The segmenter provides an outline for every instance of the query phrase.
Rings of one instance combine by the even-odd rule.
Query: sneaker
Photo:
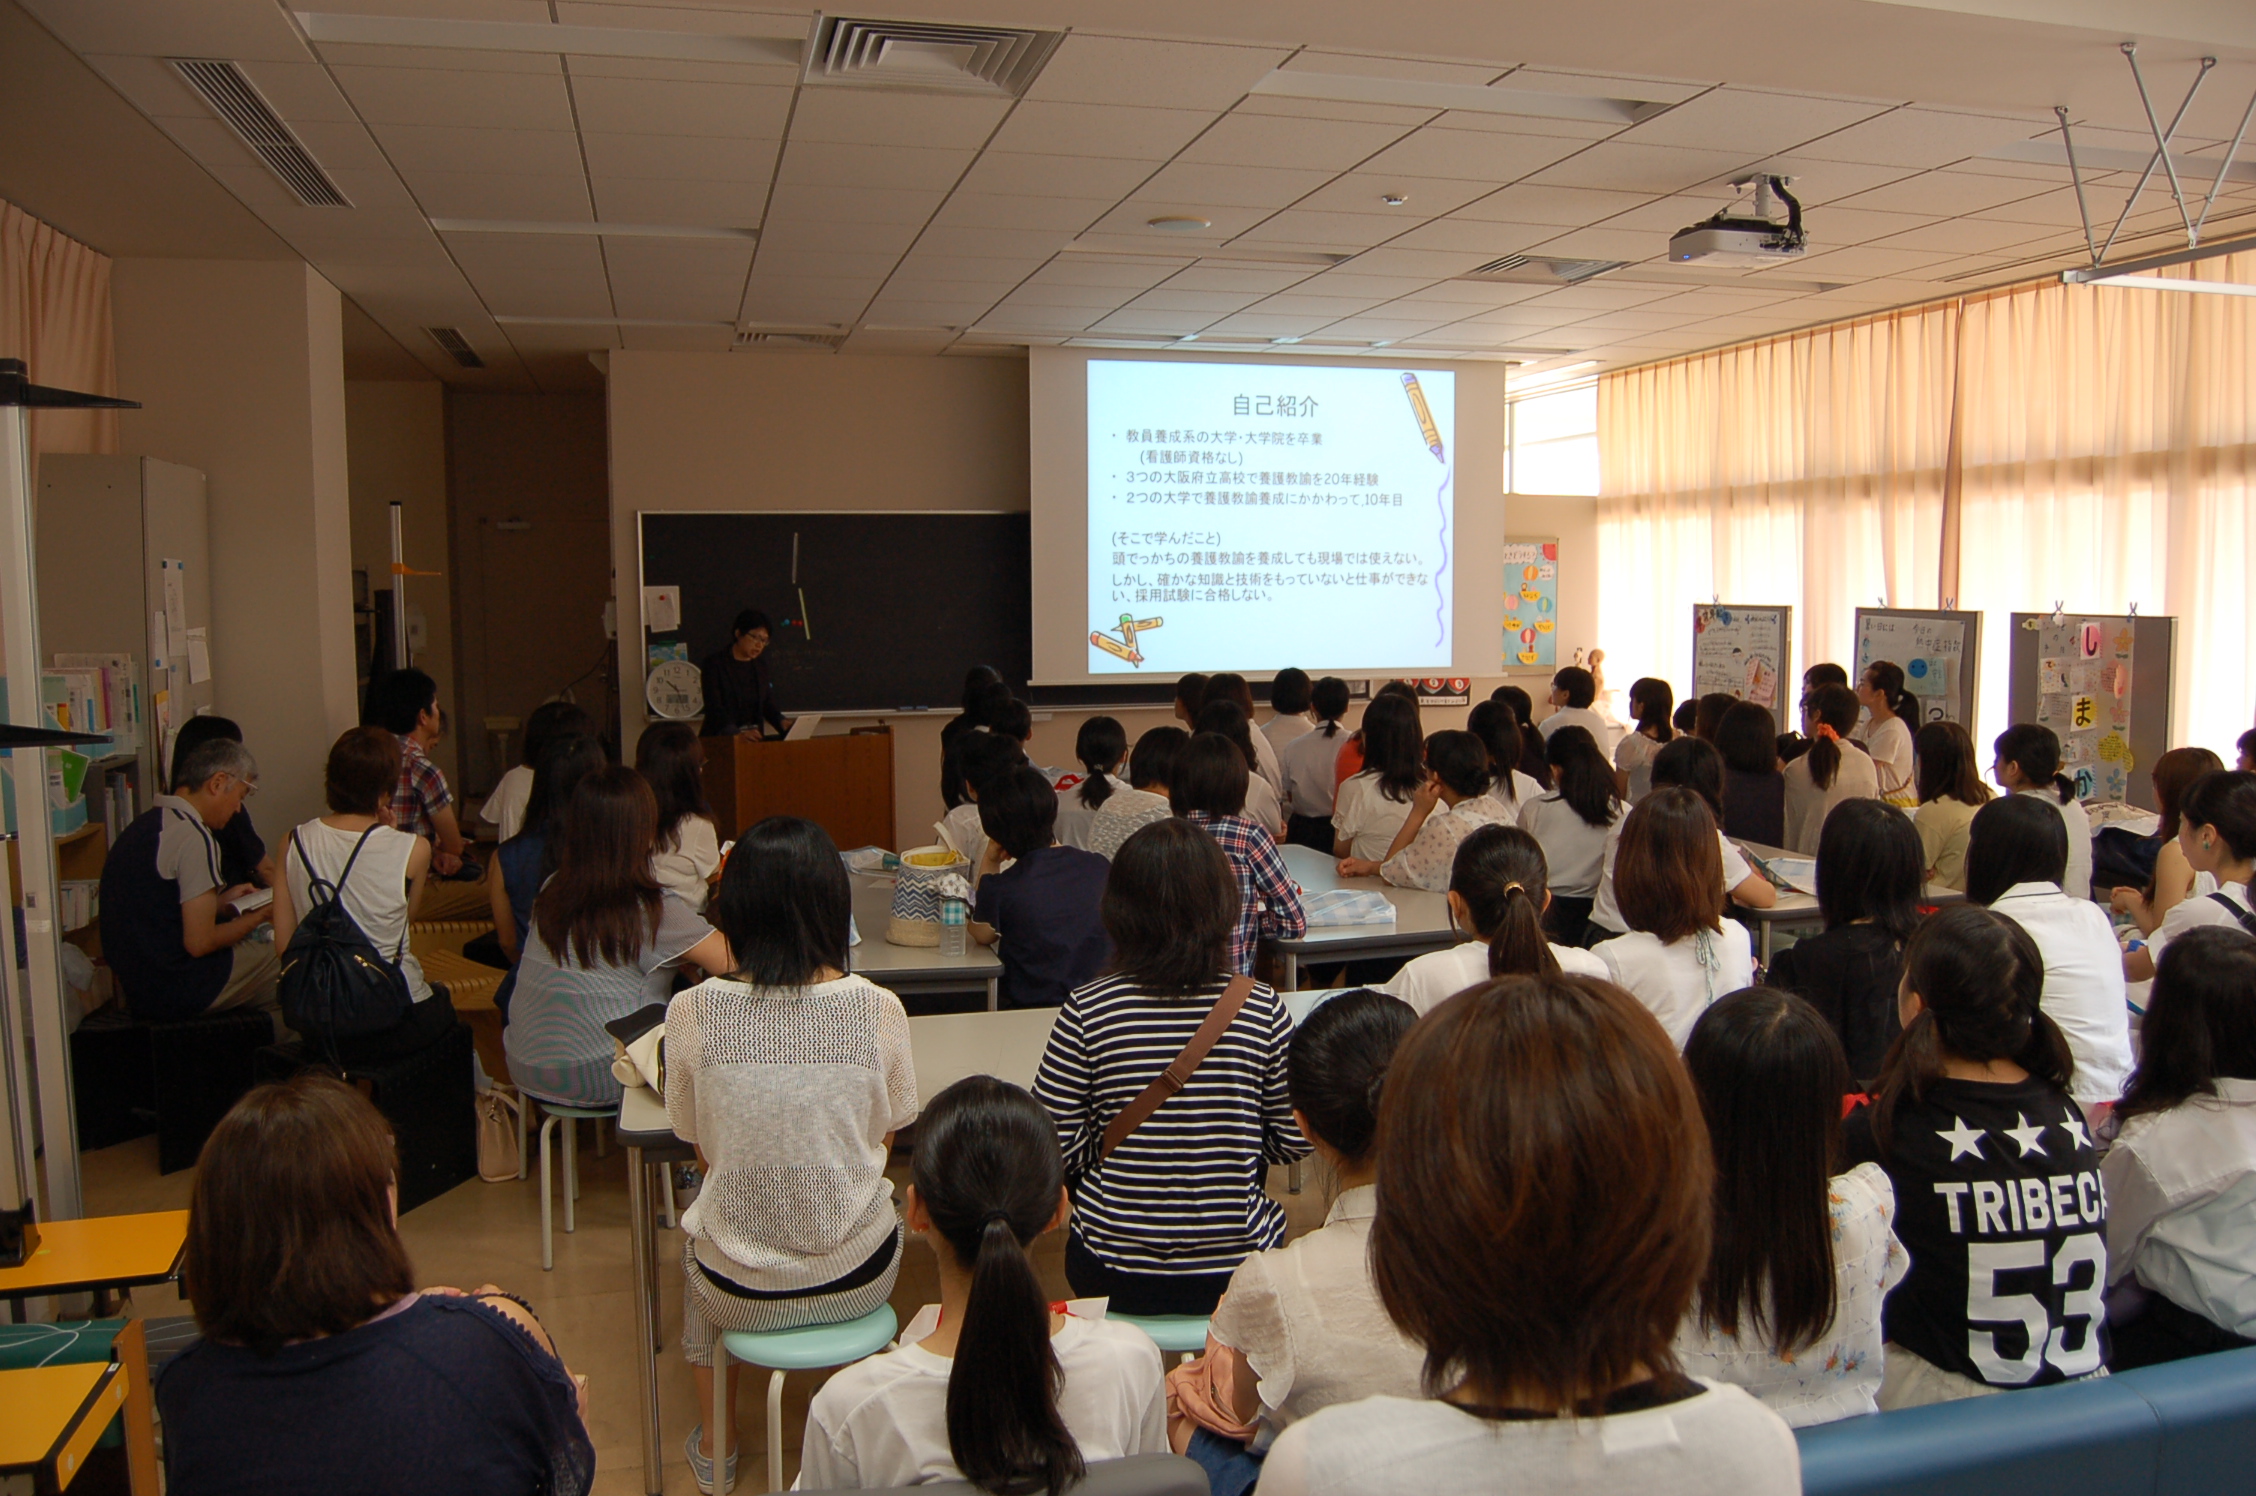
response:
[[[685,1453],[699,1490],[708,1496],[715,1491],[713,1460],[701,1452],[703,1433],[701,1425],[690,1430],[685,1447]],[[726,1478],[731,1487],[735,1484],[740,1448],[731,1450],[726,1463]]]

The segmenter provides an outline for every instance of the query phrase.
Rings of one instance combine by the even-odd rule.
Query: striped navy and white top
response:
[[[1300,1158],[1309,1152],[1292,1119],[1285,1078],[1290,1019],[1273,989],[1257,983],[1241,1010],[1181,1091],[1167,1100],[1106,1160],[1099,1159],[1105,1127],[1185,1048],[1225,987],[1221,974],[1194,995],[1171,999],[1143,992],[1133,976],[1104,977],[1069,993],[1054,1027],[1033,1087],[1059,1128],[1074,1209],[1074,1230],[1093,1254],[1110,1267],[1132,1273],[1207,1274],[1231,1272],[1250,1253],[1282,1244],[1286,1224],[1283,1210],[1263,1191],[1267,1164]]]

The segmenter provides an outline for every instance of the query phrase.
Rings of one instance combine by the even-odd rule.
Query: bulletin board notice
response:
[[[2156,810],[2151,784],[2151,765],[2168,746],[2173,700],[2174,618],[2130,615],[2014,614],[2013,618],[2009,712],[2014,723],[2034,722],[2050,728],[2061,740],[2063,771],[2074,782],[2078,798],[2097,802],[2121,801]]]
[[[1720,693],[1753,702],[1778,713],[1780,682],[1790,674],[1791,606],[1718,604],[1694,606],[1693,690],[1695,697]]]

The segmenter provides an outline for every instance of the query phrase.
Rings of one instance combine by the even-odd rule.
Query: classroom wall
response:
[[[425,637],[420,649],[410,644],[410,662],[434,676],[452,730],[432,754],[452,783],[459,778],[461,709],[456,690],[453,605],[448,586],[452,570],[447,505],[444,387],[435,380],[418,381],[348,381],[345,386],[347,451],[350,474],[351,569],[366,572],[371,595],[389,586],[391,572],[390,503],[401,503],[406,554],[410,567],[439,575],[409,577],[407,599],[411,623],[420,615]]]
[[[453,737],[461,765],[460,793],[481,797],[518,756],[522,738],[510,736],[503,757],[485,725],[488,718],[521,720],[533,707],[565,690],[601,721],[611,721],[603,611],[612,589],[604,400],[599,393],[507,393],[448,388],[445,398],[445,466],[452,541],[447,591],[452,601],[459,726]]]
[[[238,720],[261,767],[260,825],[272,832],[320,813],[322,768],[330,742],[357,719],[350,608],[351,526],[339,293],[299,262],[119,259],[112,280],[119,392],[145,408],[120,413],[120,452],[165,459],[202,470],[209,480],[213,677],[215,709]]]

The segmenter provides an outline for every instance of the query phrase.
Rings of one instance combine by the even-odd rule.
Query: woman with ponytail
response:
[[[1651,767],[1654,756],[1677,735],[1671,721],[1675,705],[1673,688],[1665,681],[1647,676],[1636,681],[1629,690],[1628,705],[1636,721],[1635,729],[1623,737],[1615,751],[1617,787],[1625,800],[1633,804],[1651,791]]]
[[[1581,944],[1601,879],[1607,837],[1625,813],[1611,767],[1589,731],[1572,724],[1554,729],[1544,748],[1554,772],[1556,788],[1524,804],[1517,823],[1542,845],[1555,896],[1545,926],[1566,943]]]
[[[1810,749],[1784,767],[1786,847],[1804,856],[1815,856],[1826,819],[1836,805],[1852,798],[1880,798],[1880,774],[1871,756],[1847,738],[1857,723],[1860,709],[1857,695],[1846,686],[1828,685],[1815,688],[1806,699],[1813,739]]]
[[[1206,1353],[1168,1373],[1170,1444],[1207,1470],[1212,1496],[1243,1496],[1259,1477],[1262,1453],[1284,1427],[1323,1408],[1375,1396],[1418,1397],[1423,1351],[1396,1328],[1379,1302],[1368,1264],[1368,1240],[1376,1205],[1377,1108],[1392,1055],[1418,1016],[1403,1001],[1372,990],[1354,990],[1328,998],[1296,1029],[1288,1056],[1287,1084],[1296,1124],[1333,1175],[1337,1192],[1321,1229],[1242,1262],[1212,1316]]]
[[[1346,681],[1333,675],[1318,679],[1310,689],[1310,708],[1316,720],[1310,730],[1279,748],[1288,843],[1331,853],[1336,840],[1332,825],[1338,782],[1334,773],[1343,738],[1341,721],[1352,701]]]
[[[1069,1212],[1059,1146],[1049,1114],[1024,1089],[981,1074],[942,1090],[920,1117],[905,1206],[907,1228],[928,1240],[937,1261],[941,1301],[915,1316],[893,1350],[839,1371],[810,1404],[799,1485],[809,1489],[879,1489],[963,1478],[985,1491],[1061,1495],[1093,1461],[1167,1451],[1161,1359],[1147,1335],[1127,1324],[1079,1316],[1048,1301],[1028,1251],[1037,1238],[1061,1225]]]
[[[1915,750],[1911,724],[1920,716],[1916,701],[1905,689],[1906,677],[1901,665],[1881,660],[1867,667],[1854,690],[1861,707],[1870,717],[1859,736],[1877,767],[1882,799],[1907,810],[1916,806]]]
[[[2075,783],[2062,772],[2062,750],[2057,734],[2041,724],[2025,723],[2011,726],[1995,740],[1992,777],[2012,795],[2029,795],[2057,810],[2066,829],[2068,848],[2066,873],[2060,884],[2071,899],[2089,900],[2093,865],[2092,830],[2087,812],[2077,797]]]
[[[1605,977],[1604,963],[1581,948],[1549,944],[1542,919],[1551,899],[1543,850],[1532,835],[1516,827],[1488,826],[1471,831],[1458,845],[1446,895],[1454,926],[1477,937],[1455,947],[1422,955],[1405,964],[1381,990],[1404,1000],[1421,1016],[1455,993],[1497,976],[1574,974]]]
[[[1898,1010],[1904,1028],[1884,1066],[1877,1099],[1848,1118],[1844,1139],[1847,1163],[1878,1162],[1890,1178],[1898,1208],[1895,1228],[1913,1263],[1883,1311],[1886,1364],[1878,1401],[1884,1411],[2091,1376],[2106,1365],[2106,1204],[2096,1151],[2082,1113],[2068,1094],[2073,1068],[2067,1039],[2038,1005],[2044,984],[2044,959],[2026,931],[2002,914],[1969,903],[1944,909],[1926,920],[1909,944]]]
[[[1116,718],[1099,715],[1085,720],[1077,735],[1075,753],[1083,772],[1057,780],[1054,785],[1058,800],[1056,835],[1059,844],[1088,851],[1096,815],[1111,797],[1132,787],[1119,776],[1129,752],[1125,730]]]
[[[1488,795],[1516,818],[1521,805],[1543,793],[1545,786],[1519,767],[1524,759],[1526,733],[1509,703],[1494,697],[1474,705],[1468,715],[1466,729],[1482,742],[1487,752],[1494,781]]]

